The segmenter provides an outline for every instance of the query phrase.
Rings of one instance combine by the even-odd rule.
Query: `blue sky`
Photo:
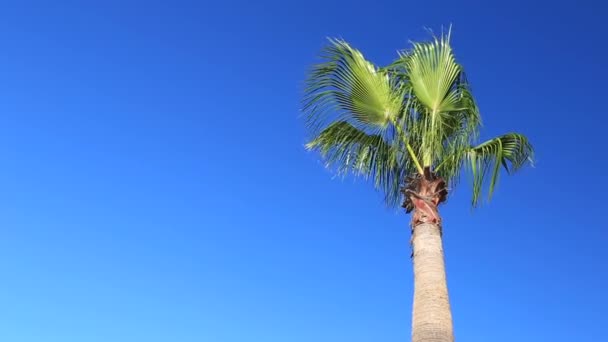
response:
[[[315,154],[304,152],[305,133],[299,114],[303,78],[328,37],[343,37],[380,65],[390,62],[409,41],[429,38],[424,28],[453,24],[453,45],[471,80],[485,123],[481,138],[515,130],[529,135],[537,150],[537,165],[512,178],[502,178],[492,203],[472,212],[465,180],[442,209],[448,277],[457,341],[606,341],[608,273],[604,211],[606,157],[599,152],[605,144],[605,105],[608,51],[605,42],[607,9],[598,2],[501,3],[496,4],[444,1],[342,2],[126,2],[23,2],[5,2],[0,13],[0,228],[0,340],[14,342],[153,342],[157,341],[260,342],[409,341],[412,292],[408,216],[384,207],[380,195],[362,180],[333,178]]]

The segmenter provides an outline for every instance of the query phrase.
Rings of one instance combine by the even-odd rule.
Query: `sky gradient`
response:
[[[0,341],[15,342],[312,342],[409,342],[413,286],[409,244],[409,216],[384,206],[381,195],[362,179],[336,179],[323,166],[318,155],[304,151],[306,133],[299,113],[304,77],[329,36],[344,38],[377,64],[388,64],[410,40],[428,39],[427,27],[436,30],[452,23],[455,55],[465,67],[484,120],[481,139],[511,131],[526,133],[536,148],[536,165],[513,177],[502,177],[492,202],[472,212],[466,178],[442,208],[447,272],[457,342],[606,341],[608,235],[604,216],[606,155],[600,151],[605,147],[608,10],[599,1],[530,3],[430,1],[332,2],[316,0],[295,3],[274,1],[158,2],[108,1],[4,2],[0,12],[0,233]]]

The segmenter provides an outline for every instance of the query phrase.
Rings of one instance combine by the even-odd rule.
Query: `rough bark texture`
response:
[[[445,270],[444,259],[440,226],[432,223],[423,223],[414,227],[412,239],[414,276],[415,280],[412,323],[412,342],[450,342],[454,341],[451,311],[449,302]]]
[[[447,287],[442,240],[442,233],[441,218],[438,212],[438,205],[446,200],[447,194],[445,181],[434,174],[427,168],[422,175],[418,174],[408,178],[406,186],[403,190],[405,201],[403,205],[408,213],[413,210],[412,221],[412,253],[414,272],[414,295],[412,325],[412,342],[454,342],[452,319]]]

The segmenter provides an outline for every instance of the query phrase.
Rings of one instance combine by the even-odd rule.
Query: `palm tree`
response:
[[[481,118],[463,69],[454,59],[449,32],[426,42],[414,43],[411,49],[400,52],[396,61],[385,67],[376,67],[345,41],[331,39],[322,56],[322,63],[314,66],[307,80],[303,104],[307,126],[312,136],[306,147],[320,152],[328,167],[342,175],[352,173],[372,180],[375,186],[384,192],[387,205],[394,206],[401,203],[407,213],[413,212],[411,221],[412,235],[411,241],[415,285],[412,321],[412,342],[445,342],[454,340],[452,319],[447,289],[442,242],[442,221],[437,207],[446,200],[448,189],[455,186],[463,170],[472,176],[472,205],[477,206],[486,187],[490,198],[499,177],[501,166],[510,174],[532,160],[533,149],[527,138],[519,133],[510,133],[476,144]]]

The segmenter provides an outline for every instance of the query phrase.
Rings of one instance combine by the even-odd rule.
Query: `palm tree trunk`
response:
[[[412,253],[414,273],[414,295],[412,321],[412,342],[454,342],[452,318],[447,287],[442,240],[442,233],[441,218],[438,211],[438,205],[445,201],[447,194],[447,190],[445,181],[432,172],[429,168],[425,168],[423,174],[417,174],[406,179],[406,187],[402,189],[405,199],[403,206],[410,213],[413,209],[412,222]]]
[[[422,223],[413,228],[412,245],[413,250],[414,286],[414,294],[412,324],[412,342],[454,342],[452,319],[447,288],[440,224],[431,223]]]

